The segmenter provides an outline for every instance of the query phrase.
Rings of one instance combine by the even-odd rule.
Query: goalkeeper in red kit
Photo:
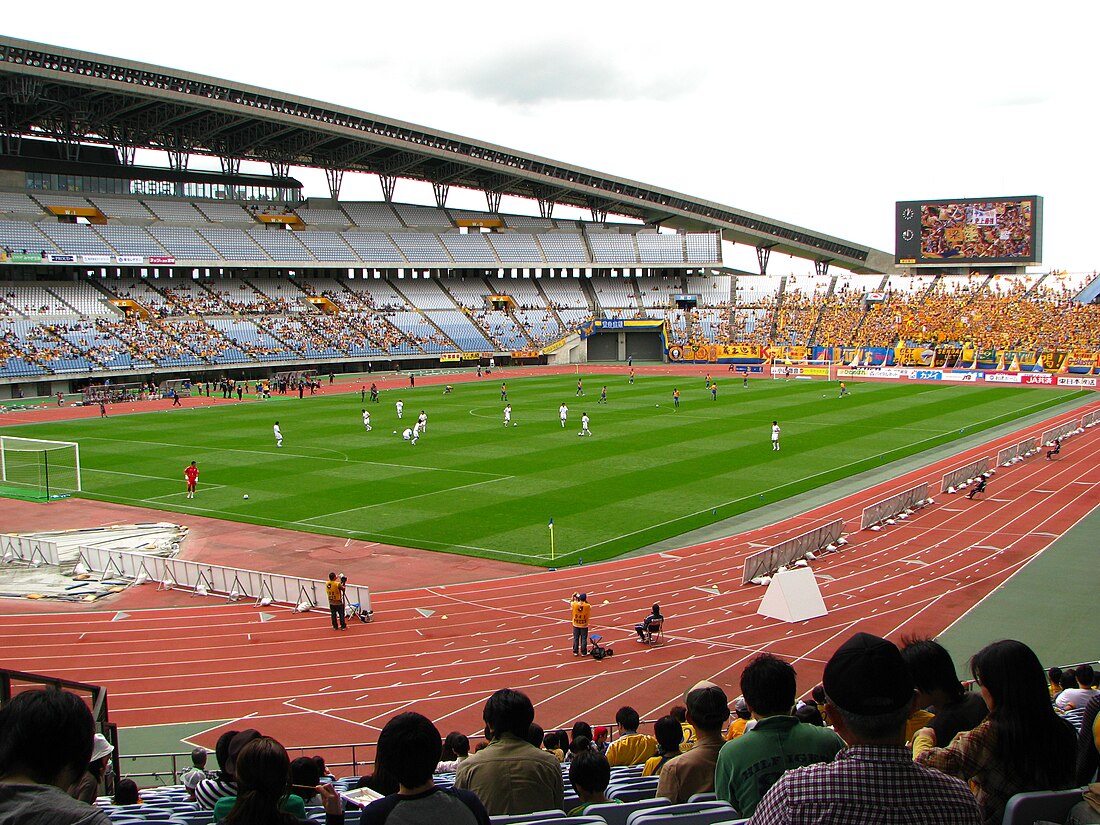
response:
[[[187,499],[194,498],[199,472],[195,461],[193,461],[185,469],[185,477],[187,488]]]

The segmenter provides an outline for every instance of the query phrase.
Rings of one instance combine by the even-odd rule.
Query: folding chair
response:
[[[662,640],[664,620],[657,622],[651,622],[645,632],[642,639],[643,643],[652,645],[659,644]]]

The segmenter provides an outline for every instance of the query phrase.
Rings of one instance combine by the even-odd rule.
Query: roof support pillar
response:
[[[0,151],[4,154],[16,156],[20,155],[21,151],[21,140],[22,136],[19,132],[5,128],[0,128]],[[6,117],[3,122],[7,122]]]
[[[490,191],[486,190],[485,194],[488,211],[492,214],[498,214],[500,210],[500,206],[502,197],[502,192],[498,191]]]
[[[605,203],[591,197],[588,201],[589,210],[594,223],[605,223],[608,212],[607,207]]]
[[[342,185],[344,170],[333,167],[327,167],[324,169],[329,191],[332,200],[338,200]]]
[[[433,181],[432,186],[436,204],[438,208],[445,208],[449,193],[449,185],[440,183],[434,183]]]
[[[761,275],[766,275],[772,247],[769,245],[756,246],[756,253],[758,261],[759,270]]]
[[[235,175],[239,173],[241,161],[239,157],[219,156],[219,159],[222,172],[225,175]]]
[[[537,201],[541,217],[548,219],[552,218],[555,205],[553,200],[538,198]]]
[[[136,146],[124,144],[117,144],[114,146],[120,165],[127,167],[131,167],[135,165],[136,153]]]
[[[823,278],[827,276],[829,271],[830,261],[826,260],[814,260],[814,266],[815,272],[818,277]]]
[[[382,189],[385,202],[391,203],[393,200],[397,178],[396,176],[380,174],[379,179]]]

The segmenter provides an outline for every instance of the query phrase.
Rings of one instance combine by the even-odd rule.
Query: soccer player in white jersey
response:
[[[427,416],[425,411],[422,409],[418,417],[418,424],[422,433],[426,430]]]
[[[568,415],[568,408],[564,402],[563,402],[559,408],[559,415],[561,427],[565,428]]]
[[[366,409],[362,409],[362,418],[364,427],[366,431],[371,431],[372,427],[370,421],[370,412]]]
[[[577,434],[580,436],[591,436],[592,434],[589,428],[589,423],[590,419],[586,412],[582,416],[581,421],[582,429],[580,433]]]
[[[503,413],[503,425],[508,426],[511,422],[511,413],[512,409],[510,404],[505,406]]]
[[[421,424],[418,420],[413,426],[412,435],[412,442],[415,444],[422,432],[422,428]]]
[[[395,405],[398,419],[399,418],[400,420],[403,416],[403,410],[404,406],[403,401],[399,399]]]
[[[780,434],[781,430],[777,421],[773,421],[771,432],[771,442],[773,451],[780,451]]]
[[[283,437],[278,420],[273,424],[273,432],[276,442],[276,446],[281,448],[283,445]]]
[[[410,441],[415,445],[418,435],[414,430],[410,428],[405,428],[402,433],[402,438],[406,441]]]

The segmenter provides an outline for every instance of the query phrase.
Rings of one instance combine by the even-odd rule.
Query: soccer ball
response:
[[[393,434],[397,434],[397,430],[395,430],[394,429]]]
[[[242,498],[245,500],[247,500],[249,499],[249,495],[248,494],[244,494]]]
[[[518,422],[513,422],[512,427],[518,426]]]
[[[659,404],[655,404],[655,407],[659,407],[660,406]]]

